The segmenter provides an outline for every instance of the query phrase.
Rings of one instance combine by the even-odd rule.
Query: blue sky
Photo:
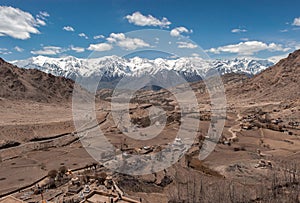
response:
[[[241,0],[231,1],[186,1],[146,0],[114,1],[38,0],[2,0],[0,4],[0,56],[7,60],[22,59],[38,55],[43,55],[53,57],[58,57],[67,55],[86,58],[95,50],[103,55],[111,55],[116,50],[128,50],[133,51],[150,47],[154,49],[163,40],[156,36],[152,40],[142,34],[132,37],[128,32],[143,29],[157,29],[169,32],[171,39],[163,39],[178,46],[183,53],[196,54],[200,46],[212,58],[252,57],[261,58],[267,58],[275,56],[281,57],[294,50],[300,48],[300,1],[259,1],[253,0],[245,1]],[[183,40],[183,36],[188,37]]]

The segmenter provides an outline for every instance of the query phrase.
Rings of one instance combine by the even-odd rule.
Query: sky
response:
[[[146,49],[169,51],[173,49],[181,50],[179,55],[202,56],[203,52],[210,58],[224,58],[249,57],[265,59],[269,58],[274,59],[284,57],[289,53],[300,48],[300,1],[264,0],[226,0],[196,1],[168,0],[121,0],[115,1],[95,0],[0,0],[0,57],[9,61],[23,59],[40,55],[52,57],[60,57],[69,55],[81,58],[88,58],[96,52],[101,56],[139,51]]]

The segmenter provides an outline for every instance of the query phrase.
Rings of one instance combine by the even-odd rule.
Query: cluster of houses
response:
[[[261,168],[265,169],[268,168],[272,168],[273,166],[271,161],[266,161],[262,159],[260,160],[259,160],[257,164],[256,163],[255,168]]]
[[[39,181],[32,187],[20,191],[12,196],[8,196],[0,200],[1,203],[21,202],[44,203],[74,203],[78,202],[101,203],[129,202],[136,203],[142,202],[142,199],[137,200],[127,197],[123,191],[117,185],[112,175],[107,173],[103,166],[99,166],[96,162],[83,168],[71,170],[64,166],[62,166],[57,170],[52,170],[48,172],[48,175]],[[127,148],[122,150],[121,153],[125,156],[132,154],[145,154],[145,155],[163,150],[161,145],[154,145],[152,146],[146,146],[139,148]],[[172,146],[175,148],[182,148],[183,144],[180,138],[176,138]]]
[[[107,172],[105,168],[96,164],[90,164],[83,168],[74,170],[70,170],[63,166],[58,171],[54,170],[49,171],[48,176],[29,189],[20,192],[12,196],[9,196],[9,200],[13,199],[17,202],[48,203],[81,203],[85,202],[92,203],[116,203],[120,202],[125,203],[139,203],[143,200],[137,200],[127,197],[125,193],[120,189],[114,179],[113,174]],[[0,199],[0,203],[11,202],[5,199]]]
[[[257,128],[266,128],[277,131],[284,131],[284,126],[286,125],[282,124],[285,122],[280,118],[268,118],[271,117],[267,114],[259,115],[254,114],[252,115],[248,115],[242,118],[241,123],[241,129],[245,130],[249,130]],[[288,124],[291,125],[291,123]]]

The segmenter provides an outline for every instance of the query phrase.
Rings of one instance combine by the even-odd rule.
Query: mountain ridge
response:
[[[275,63],[267,60],[245,59],[222,59],[206,60],[196,57],[183,57],[176,59],[169,59],[157,58],[152,60],[138,57],[129,58],[129,59],[112,55],[99,58],[81,59],[71,56],[56,58],[41,56],[32,57],[28,59],[12,61],[13,64],[26,69],[37,69],[57,76],[61,76],[75,80],[76,77],[101,77],[106,81],[114,80],[125,76],[134,77],[144,75],[154,75],[160,72],[167,71],[174,71],[185,78],[187,81],[192,82],[200,80],[200,78],[204,76],[213,70],[219,71],[221,75],[228,73],[240,73],[252,76],[257,74]]]
[[[266,100],[271,99],[279,100],[284,99],[292,99],[290,100],[298,99],[300,96],[299,92],[300,86],[300,50],[297,50],[289,54],[287,58],[282,59],[277,63],[251,78],[243,83],[241,87],[232,87],[232,92],[235,92],[236,95],[241,95],[245,97],[253,98],[257,98]]]

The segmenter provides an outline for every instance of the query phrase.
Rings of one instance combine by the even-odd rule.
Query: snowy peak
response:
[[[238,59],[236,58],[237,59],[227,60],[226,59],[220,60],[214,60],[212,63],[214,68],[218,70],[221,74],[232,73],[242,73],[250,75],[255,75],[259,73],[269,67],[273,65],[274,65],[274,63],[268,60],[247,59],[247,58]]]
[[[77,77],[96,77],[101,76],[107,79],[107,80],[114,79],[125,76],[133,77],[140,76],[147,74],[153,75],[167,71],[174,71],[188,79],[193,78],[192,80],[197,80],[212,70],[218,70],[221,74],[232,73],[242,73],[250,75],[254,75],[264,70],[270,66],[274,65],[271,61],[250,59],[245,58],[241,59],[204,60],[197,57],[183,57],[176,59],[169,59],[157,58],[153,60],[137,57],[129,58],[129,59],[116,56],[107,56],[99,58],[84,59],[80,59],[72,56],[68,56],[59,58],[53,58],[42,56],[37,56],[24,60],[12,61],[13,64],[25,69],[37,69],[47,73],[50,73],[54,75],[74,79]]]

